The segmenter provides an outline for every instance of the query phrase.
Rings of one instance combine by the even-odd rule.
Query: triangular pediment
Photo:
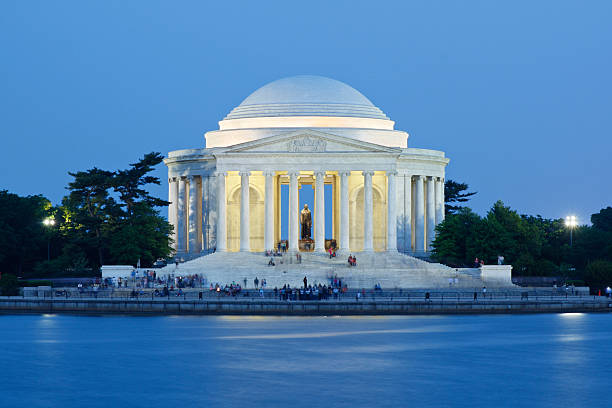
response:
[[[311,129],[302,129],[235,145],[222,149],[223,153],[307,153],[330,153],[353,152],[364,152],[397,153],[398,149],[388,147],[331,134]]]

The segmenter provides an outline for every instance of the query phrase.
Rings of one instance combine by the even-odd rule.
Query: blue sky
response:
[[[499,198],[520,212],[558,218],[574,212],[583,223],[602,207],[612,205],[611,181],[612,1],[508,1],[336,2],[130,1],[5,1],[0,2],[0,137],[3,155],[0,161],[0,188],[20,194],[43,194],[57,204],[70,177],[66,173],[96,166],[108,169],[122,168],[148,151],[167,151],[203,146],[203,132],[217,128],[217,122],[254,90],[272,80],[298,74],[317,74],[341,80],[361,91],[410,135],[409,146],[444,150],[451,159],[446,177],[466,182],[478,192],[470,205],[482,214]],[[154,191],[165,198],[168,187],[164,184]],[[160,167],[157,174],[165,180],[165,168]]]

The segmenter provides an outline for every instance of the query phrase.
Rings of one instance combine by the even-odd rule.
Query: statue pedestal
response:
[[[310,239],[306,239],[302,240],[299,240],[299,250],[305,252],[312,252],[314,249],[314,240]]]

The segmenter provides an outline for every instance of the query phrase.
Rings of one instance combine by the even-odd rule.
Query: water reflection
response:
[[[191,406],[311,406],[318,403],[337,406],[530,406],[571,406],[600,405],[597,396],[607,393],[612,364],[610,349],[611,327],[609,314],[549,314],[551,315],[368,317],[199,317],[193,316],[136,318],[120,316],[98,317],[56,315],[24,316],[0,316],[0,344],[3,360],[0,381],[4,390],[0,406],[48,406],[77,407],[139,406],[163,407],[176,405],[178,401]]]

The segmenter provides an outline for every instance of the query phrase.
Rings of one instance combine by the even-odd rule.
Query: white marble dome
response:
[[[308,116],[369,118],[374,119],[389,120],[386,115],[360,92],[348,85],[340,81],[320,76],[301,75],[281,79],[268,83],[251,94],[238,106],[227,115],[224,120],[269,117],[295,117]]]
[[[388,117],[364,95],[352,87],[340,81],[320,76],[308,75],[300,75],[280,79],[266,84],[253,92],[219,122],[219,129],[207,132],[205,136],[207,148],[224,147],[261,139],[285,132],[295,131],[299,129],[313,129],[354,139],[390,147],[406,148],[408,134],[394,129],[395,122]]]

